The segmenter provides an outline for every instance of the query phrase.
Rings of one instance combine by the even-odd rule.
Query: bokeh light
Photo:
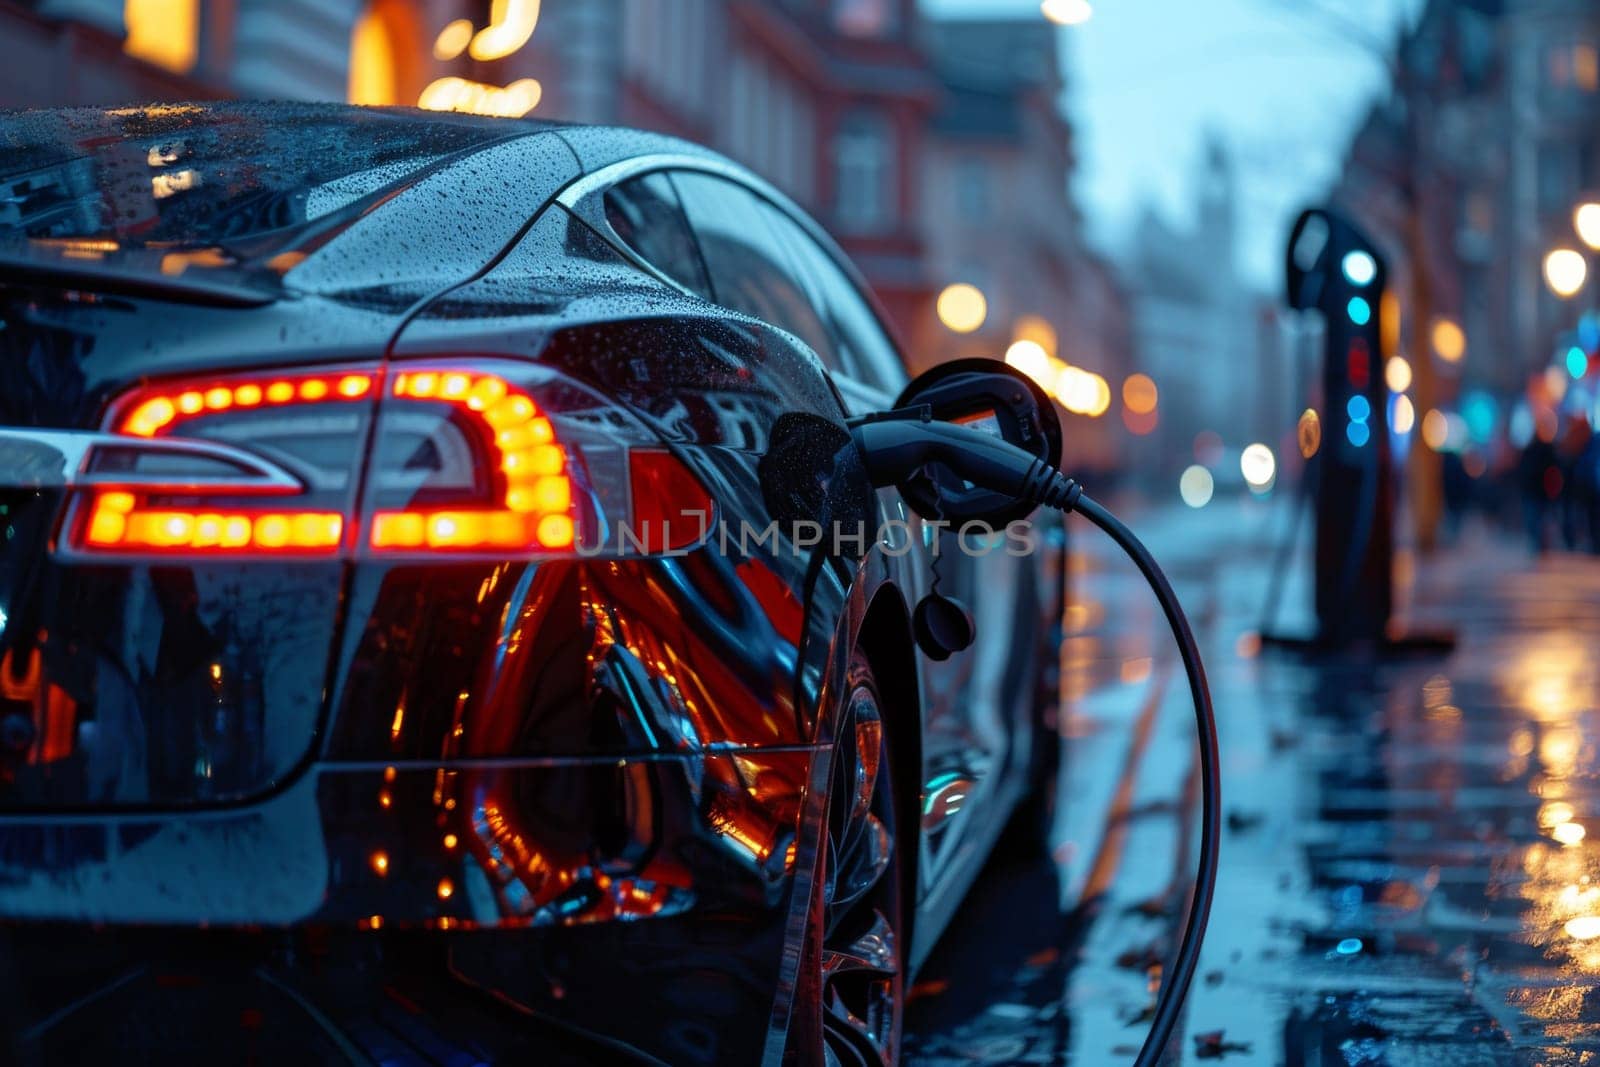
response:
[[[1574,229],[1582,241],[1590,248],[1600,250],[1600,203],[1589,202],[1581,205],[1574,211]]]
[[[1392,427],[1395,434],[1402,435],[1409,434],[1415,426],[1415,408],[1410,398],[1402,394],[1395,397],[1392,421]]]
[[[1185,469],[1180,478],[1179,486],[1180,494],[1185,504],[1196,509],[1206,506],[1210,501],[1214,493],[1214,480],[1209,470],[1197,463]]]
[[[1315,409],[1307,408],[1302,412],[1297,425],[1297,437],[1302,457],[1308,459],[1314,456],[1320,448],[1321,440],[1320,418]]]
[[[1434,320],[1431,331],[1432,347],[1439,357],[1449,363],[1459,362],[1464,356],[1466,349],[1466,338],[1463,330],[1457,323],[1447,317]]]
[[[1560,297],[1567,298],[1576,294],[1584,285],[1587,275],[1587,264],[1583,254],[1571,249],[1557,248],[1546,255],[1544,262],[1544,277],[1550,289]]]
[[[1121,389],[1124,406],[1132,413],[1143,415],[1154,411],[1158,403],[1158,390],[1153,380],[1146,374],[1136,373],[1126,378]]]
[[[1371,307],[1367,300],[1361,297],[1352,297],[1349,301],[1347,307],[1348,316],[1353,323],[1359,326],[1365,326],[1371,319]]]
[[[1412,369],[1409,363],[1403,356],[1393,355],[1387,360],[1385,366],[1385,380],[1388,387],[1393,393],[1404,393],[1410,386],[1413,379]]]
[[[1266,444],[1257,442],[1246,446],[1241,453],[1240,464],[1241,472],[1248,486],[1254,491],[1264,491],[1271,488],[1275,481],[1276,473],[1276,459],[1271,449]]]
[[[1093,16],[1093,9],[1088,0],[1042,0],[1041,11],[1046,19],[1059,25],[1079,25],[1088,21]]]
[[[970,333],[980,328],[986,320],[988,308],[985,296],[977,287],[967,283],[956,283],[946,287],[937,297],[936,310],[940,321],[949,329],[958,333]]]
[[[1565,398],[1570,379],[1565,370],[1561,367],[1551,366],[1544,371],[1544,384],[1552,400],[1558,404]]]
[[[1159,419],[1158,412],[1153,411],[1143,414],[1135,413],[1125,407],[1122,413],[1122,419],[1125,426],[1133,435],[1143,436],[1151,433],[1159,426]]]
[[[1028,376],[1048,390],[1053,387],[1052,359],[1038,342],[1024,339],[1016,341],[1009,346],[1005,354],[1005,362],[1010,366]]]
[[[1449,430],[1448,420],[1444,413],[1435,408],[1428,411],[1423,417],[1421,431],[1423,441],[1428,447],[1437,451],[1442,450],[1446,442]]]
[[[1474,389],[1465,394],[1461,401],[1460,410],[1467,437],[1473,444],[1486,445],[1491,441],[1499,415],[1499,406],[1492,394],[1482,389]]]
[[[1565,362],[1568,372],[1573,379],[1581,379],[1586,375],[1589,363],[1587,354],[1582,347],[1574,346],[1568,349],[1565,358]]]
[[[1049,321],[1038,315],[1026,314],[1018,318],[1013,327],[1013,339],[1017,341],[1032,341],[1044,350],[1048,355],[1054,356],[1058,347],[1058,337],[1056,329]]]

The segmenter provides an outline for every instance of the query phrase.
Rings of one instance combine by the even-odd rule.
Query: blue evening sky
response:
[[[1365,32],[1388,43],[1400,21],[1414,19],[1420,0],[1094,0],[1094,16],[1087,24],[1066,28],[1070,109],[1077,129],[1080,169],[1077,188],[1098,245],[1114,255],[1144,202],[1150,202],[1180,225],[1190,219],[1195,174],[1207,130],[1217,131],[1233,151],[1240,192],[1242,267],[1253,282],[1274,287],[1288,219],[1329,184],[1355,123],[1388,79],[1373,50],[1351,40]],[[938,15],[1037,14],[1038,0],[920,0],[925,10]]]

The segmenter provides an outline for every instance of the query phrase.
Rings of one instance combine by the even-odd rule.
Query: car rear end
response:
[[[272,114],[41,117],[30,127],[76,147],[28,188],[0,265],[0,900],[18,1054],[80,1057],[115,1048],[126,1032],[80,1025],[95,1018],[131,1019],[152,1048],[183,1043],[151,1016],[175,1009],[199,1018],[185,1039],[264,1056],[295,1032],[353,1058],[499,1058],[529,1047],[524,1013],[538,1013],[676,1061],[746,1059],[772,1047],[796,917],[792,887],[810,854],[801,812],[817,762],[811,729],[844,590],[808,613],[805,564],[758,542],[752,558],[732,559],[706,543],[718,517],[765,518],[756,441],[727,418],[681,419],[708,396],[760,427],[782,410],[833,403],[799,355],[725,324],[619,323],[601,305],[642,283],[556,208],[523,231],[572,164],[561,156],[509,206],[456,205],[495,218],[477,251],[396,211],[536,155],[514,137],[445,133],[346,132],[337,116],[312,137],[318,178],[235,165],[218,138],[255,136],[250,152],[293,151]],[[576,254],[594,276],[578,291],[557,260]],[[787,359],[775,388],[748,368]],[[496,269],[455,293],[512,244]]]

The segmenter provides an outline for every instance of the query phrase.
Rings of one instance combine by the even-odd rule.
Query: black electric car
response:
[[[25,112],[0,115],[0,1026],[9,1059],[56,1063],[144,1048],[159,1060],[457,1062],[624,1056],[674,1063],[894,1063],[905,987],[1014,813],[1038,810],[1055,746],[1048,642],[1059,607],[1050,536],[1028,551],[922,521],[885,489],[862,541],[840,545],[829,532],[830,488],[804,447],[777,450],[775,426],[800,415],[826,426],[893,403],[907,381],[903,361],[855,271],[817,225],[758,177],[696,145],[635,131],[336,106],[231,103]],[[935,585],[976,615],[972,646],[919,650],[911,615]]]

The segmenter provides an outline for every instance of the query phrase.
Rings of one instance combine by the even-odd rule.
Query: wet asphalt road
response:
[[[1136,516],[1137,526],[1170,570],[1200,632],[1215,693],[1223,746],[1226,828],[1221,876],[1203,961],[1170,1062],[1312,1065],[1600,1065],[1600,829],[1596,742],[1600,735],[1600,562],[1568,555],[1532,560],[1515,544],[1478,532],[1425,563],[1399,560],[1406,619],[1414,629],[1455,628],[1457,649],[1445,656],[1310,658],[1259,647],[1272,547],[1286,524],[1285,512],[1256,502],[1220,501],[1201,512],[1166,510]],[[914,988],[906,1039],[910,1063],[1127,1064],[1145,1035],[1143,1017],[1192,881],[1193,749],[1189,701],[1155,608],[1131,571],[1080,528],[1081,564],[1063,659],[1073,710],[1065,725],[1064,805],[1050,861],[993,863]],[[1280,620],[1286,630],[1307,625],[1304,555],[1292,567]]]

